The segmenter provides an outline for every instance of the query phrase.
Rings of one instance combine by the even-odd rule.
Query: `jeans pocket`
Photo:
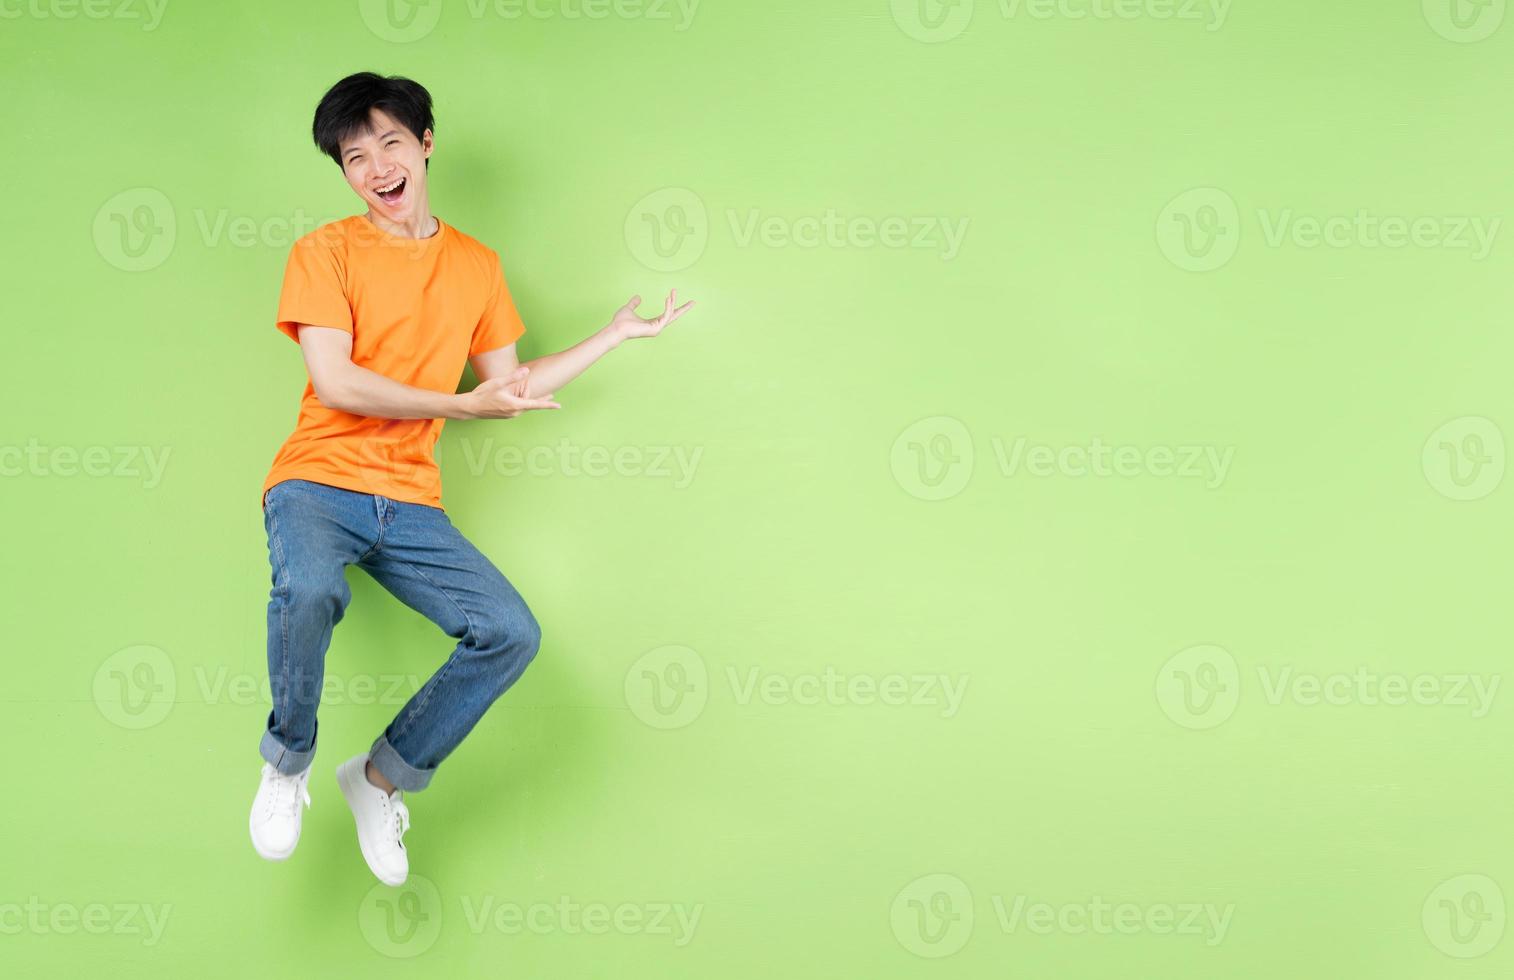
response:
[[[262,507],[266,513],[269,502],[276,494],[281,492],[291,484],[292,480],[283,480],[269,488],[264,492],[262,500]]]

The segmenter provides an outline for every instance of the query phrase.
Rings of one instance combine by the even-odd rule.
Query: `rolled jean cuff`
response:
[[[259,745],[261,756],[281,774],[294,775],[304,771],[311,765],[315,752],[315,746],[306,751],[294,751],[287,748],[269,730],[265,730]]]
[[[407,763],[387,740],[385,736],[380,735],[369,751],[369,757],[376,769],[397,788],[406,791],[418,791],[426,788],[435,774],[435,769],[418,769]]]

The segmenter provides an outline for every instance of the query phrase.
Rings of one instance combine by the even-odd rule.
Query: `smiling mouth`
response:
[[[403,199],[405,189],[407,185],[407,179],[402,177],[384,187],[375,189],[375,193],[385,204],[394,205]]]

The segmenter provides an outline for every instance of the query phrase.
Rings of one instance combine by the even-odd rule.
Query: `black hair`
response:
[[[316,108],[312,129],[315,144],[342,168],[341,143],[355,132],[369,130],[371,109],[380,109],[397,120],[421,141],[426,130],[434,130],[431,95],[421,84],[400,76],[382,76],[372,72],[361,72],[344,77],[327,91]],[[424,162],[429,170],[429,158]]]

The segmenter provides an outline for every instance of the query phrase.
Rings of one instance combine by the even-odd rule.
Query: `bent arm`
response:
[[[325,407],[363,416],[398,419],[442,418],[452,419],[474,418],[465,396],[410,386],[355,364],[351,360],[352,334],[337,328],[298,324],[297,331],[302,353],[317,397]]]

